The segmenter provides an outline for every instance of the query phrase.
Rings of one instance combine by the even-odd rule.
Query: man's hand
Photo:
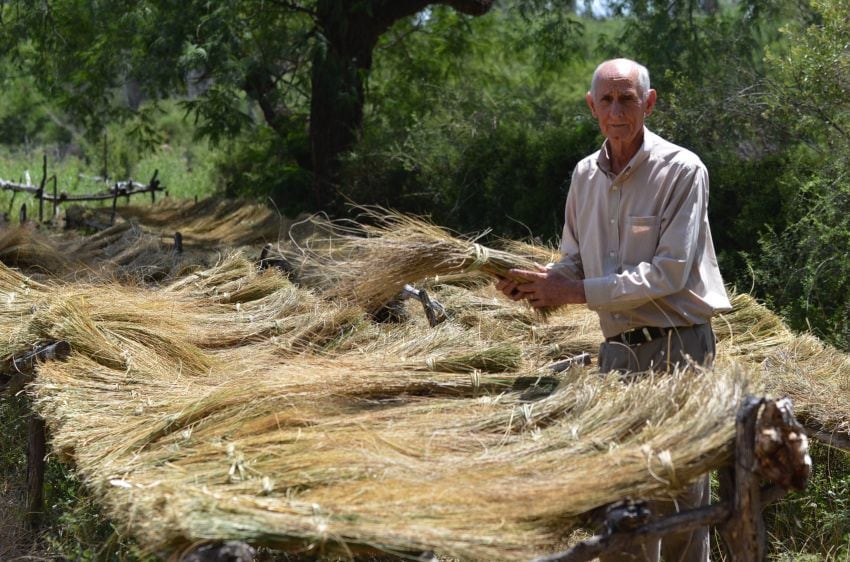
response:
[[[526,299],[534,308],[553,307],[568,304],[581,304],[586,303],[583,281],[570,279],[554,270],[539,266],[536,271],[517,269],[510,270],[507,278],[500,279],[495,287],[509,298],[515,301]]]

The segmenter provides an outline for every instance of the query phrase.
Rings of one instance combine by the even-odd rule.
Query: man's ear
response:
[[[654,107],[657,100],[657,95],[656,90],[650,89],[647,95],[646,103],[645,116],[650,116],[654,110]]]
[[[597,118],[594,101],[591,92],[588,91],[586,94],[585,99],[593,117]]]

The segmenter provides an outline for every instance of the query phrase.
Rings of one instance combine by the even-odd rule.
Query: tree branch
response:
[[[284,8],[297,12],[306,14],[312,17],[316,17],[316,11],[296,3],[291,2],[284,0],[267,0],[270,2]]]
[[[495,1],[496,0],[442,0],[433,3],[445,4],[462,13],[474,16],[479,16],[488,12],[492,7]]]

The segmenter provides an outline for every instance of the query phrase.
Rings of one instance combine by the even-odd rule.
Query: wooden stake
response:
[[[46,443],[46,436],[45,421],[32,412],[29,416],[29,429],[27,457],[28,461],[27,470],[27,519],[30,526],[34,528],[40,526],[43,516],[43,492],[45,465]]]

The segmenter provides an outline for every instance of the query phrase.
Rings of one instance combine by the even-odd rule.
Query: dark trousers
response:
[[[671,371],[678,365],[685,366],[690,361],[709,367],[715,355],[715,338],[709,323],[696,326],[673,329],[663,336],[641,344],[631,346],[617,342],[604,342],[599,351],[599,371],[641,372],[651,370],[658,372]],[[610,562],[634,560],[638,561],[657,562],[662,555],[665,562],[707,562],[709,558],[709,543],[708,528],[704,527],[690,532],[667,535],[661,540],[654,540],[635,545],[627,551],[613,552],[600,556],[600,562]],[[706,474],[688,488],[674,501],[652,501],[649,506],[654,515],[665,515],[710,504],[710,476]]]
[[[715,353],[715,337],[709,323],[690,327],[670,329],[667,333],[648,342],[632,346],[619,342],[605,342],[601,345],[599,353],[599,367],[601,372],[619,371],[624,372],[639,372],[651,370],[658,372],[672,371],[677,364],[683,366],[690,360],[700,365],[711,366]]]

